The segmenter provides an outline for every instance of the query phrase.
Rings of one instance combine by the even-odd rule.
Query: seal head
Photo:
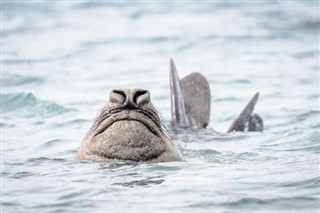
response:
[[[156,110],[150,100],[150,94],[148,90],[134,89],[121,89],[119,90],[112,90],[109,97],[109,102],[102,110],[90,130],[85,137],[80,147],[76,158],[80,160],[90,160],[97,161],[110,159],[129,160],[139,162],[158,162],[183,161],[183,159],[168,135],[163,126]]]

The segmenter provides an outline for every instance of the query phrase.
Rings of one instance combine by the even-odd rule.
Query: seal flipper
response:
[[[233,131],[245,131],[245,129],[250,117],[252,114],[255,106],[257,102],[259,96],[259,92],[257,92],[245,107],[241,112],[240,114],[232,124],[228,130],[227,133],[229,133]]]
[[[198,73],[192,73],[184,77],[180,82],[185,102],[186,112],[188,116],[192,126],[205,128],[208,126],[210,117],[210,109],[211,97],[209,84],[206,78],[202,74]]]
[[[249,121],[248,127],[248,131],[258,131],[263,132],[263,126],[264,128],[263,121],[262,117],[257,114],[254,114],[250,116]]]
[[[172,120],[173,124],[178,126],[181,127],[191,127],[191,124],[188,117],[187,113],[186,113],[184,96],[182,92],[180,81],[177,72],[173,59],[171,59],[170,62],[170,80],[171,100],[171,106]]]
[[[192,127],[200,127],[204,128],[208,126],[210,115],[210,109],[211,97],[209,84],[206,78],[202,74],[198,73],[192,73],[188,75],[181,80],[179,79],[175,65],[172,58],[170,61],[170,77],[171,99],[171,104],[172,120],[173,124],[183,128]]]

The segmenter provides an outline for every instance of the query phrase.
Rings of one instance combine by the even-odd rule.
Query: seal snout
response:
[[[110,92],[109,101],[110,103],[122,108],[129,109],[136,109],[145,104],[146,104],[150,102],[150,94],[148,90],[136,89],[121,89],[117,90],[113,90]]]
[[[149,91],[140,89],[119,89],[110,91],[109,102],[102,110],[91,128],[85,137],[77,155],[77,159],[84,160],[101,160],[112,159],[151,162],[183,161],[182,157],[176,148],[168,135],[164,130],[156,109],[152,104]]]
[[[155,109],[151,102],[150,93],[148,90],[138,89],[118,89],[110,91],[109,102],[107,106],[102,112],[98,118],[96,126],[95,135],[101,134],[103,132],[113,124],[119,121],[128,120],[139,122],[145,125],[152,132],[159,135],[161,134],[161,122]]]

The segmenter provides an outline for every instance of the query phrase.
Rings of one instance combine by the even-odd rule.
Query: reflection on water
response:
[[[157,185],[162,183],[166,180],[162,179],[157,179],[154,177],[149,177],[147,178],[134,181],[124,182],[118,183],[116,182],[112,184],[117,185],[118,185],[126,187],[144,187],[148,186]],[[155,179],[157,180],[154,180]]]

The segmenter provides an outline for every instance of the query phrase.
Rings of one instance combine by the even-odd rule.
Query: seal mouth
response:
[[[134,110],[122,109],[115,109],[105,118],[99,123],[93,135],[96,136],[101,134],[112,125],[117,122],[122,121],[134,121],[139,122],[145,126],[146,126],[149,131],[158,136],[161,137],[162,129],[160,122],[157,116],[157,115],[150,114],[150,113],[144,110],[138,109]]]

